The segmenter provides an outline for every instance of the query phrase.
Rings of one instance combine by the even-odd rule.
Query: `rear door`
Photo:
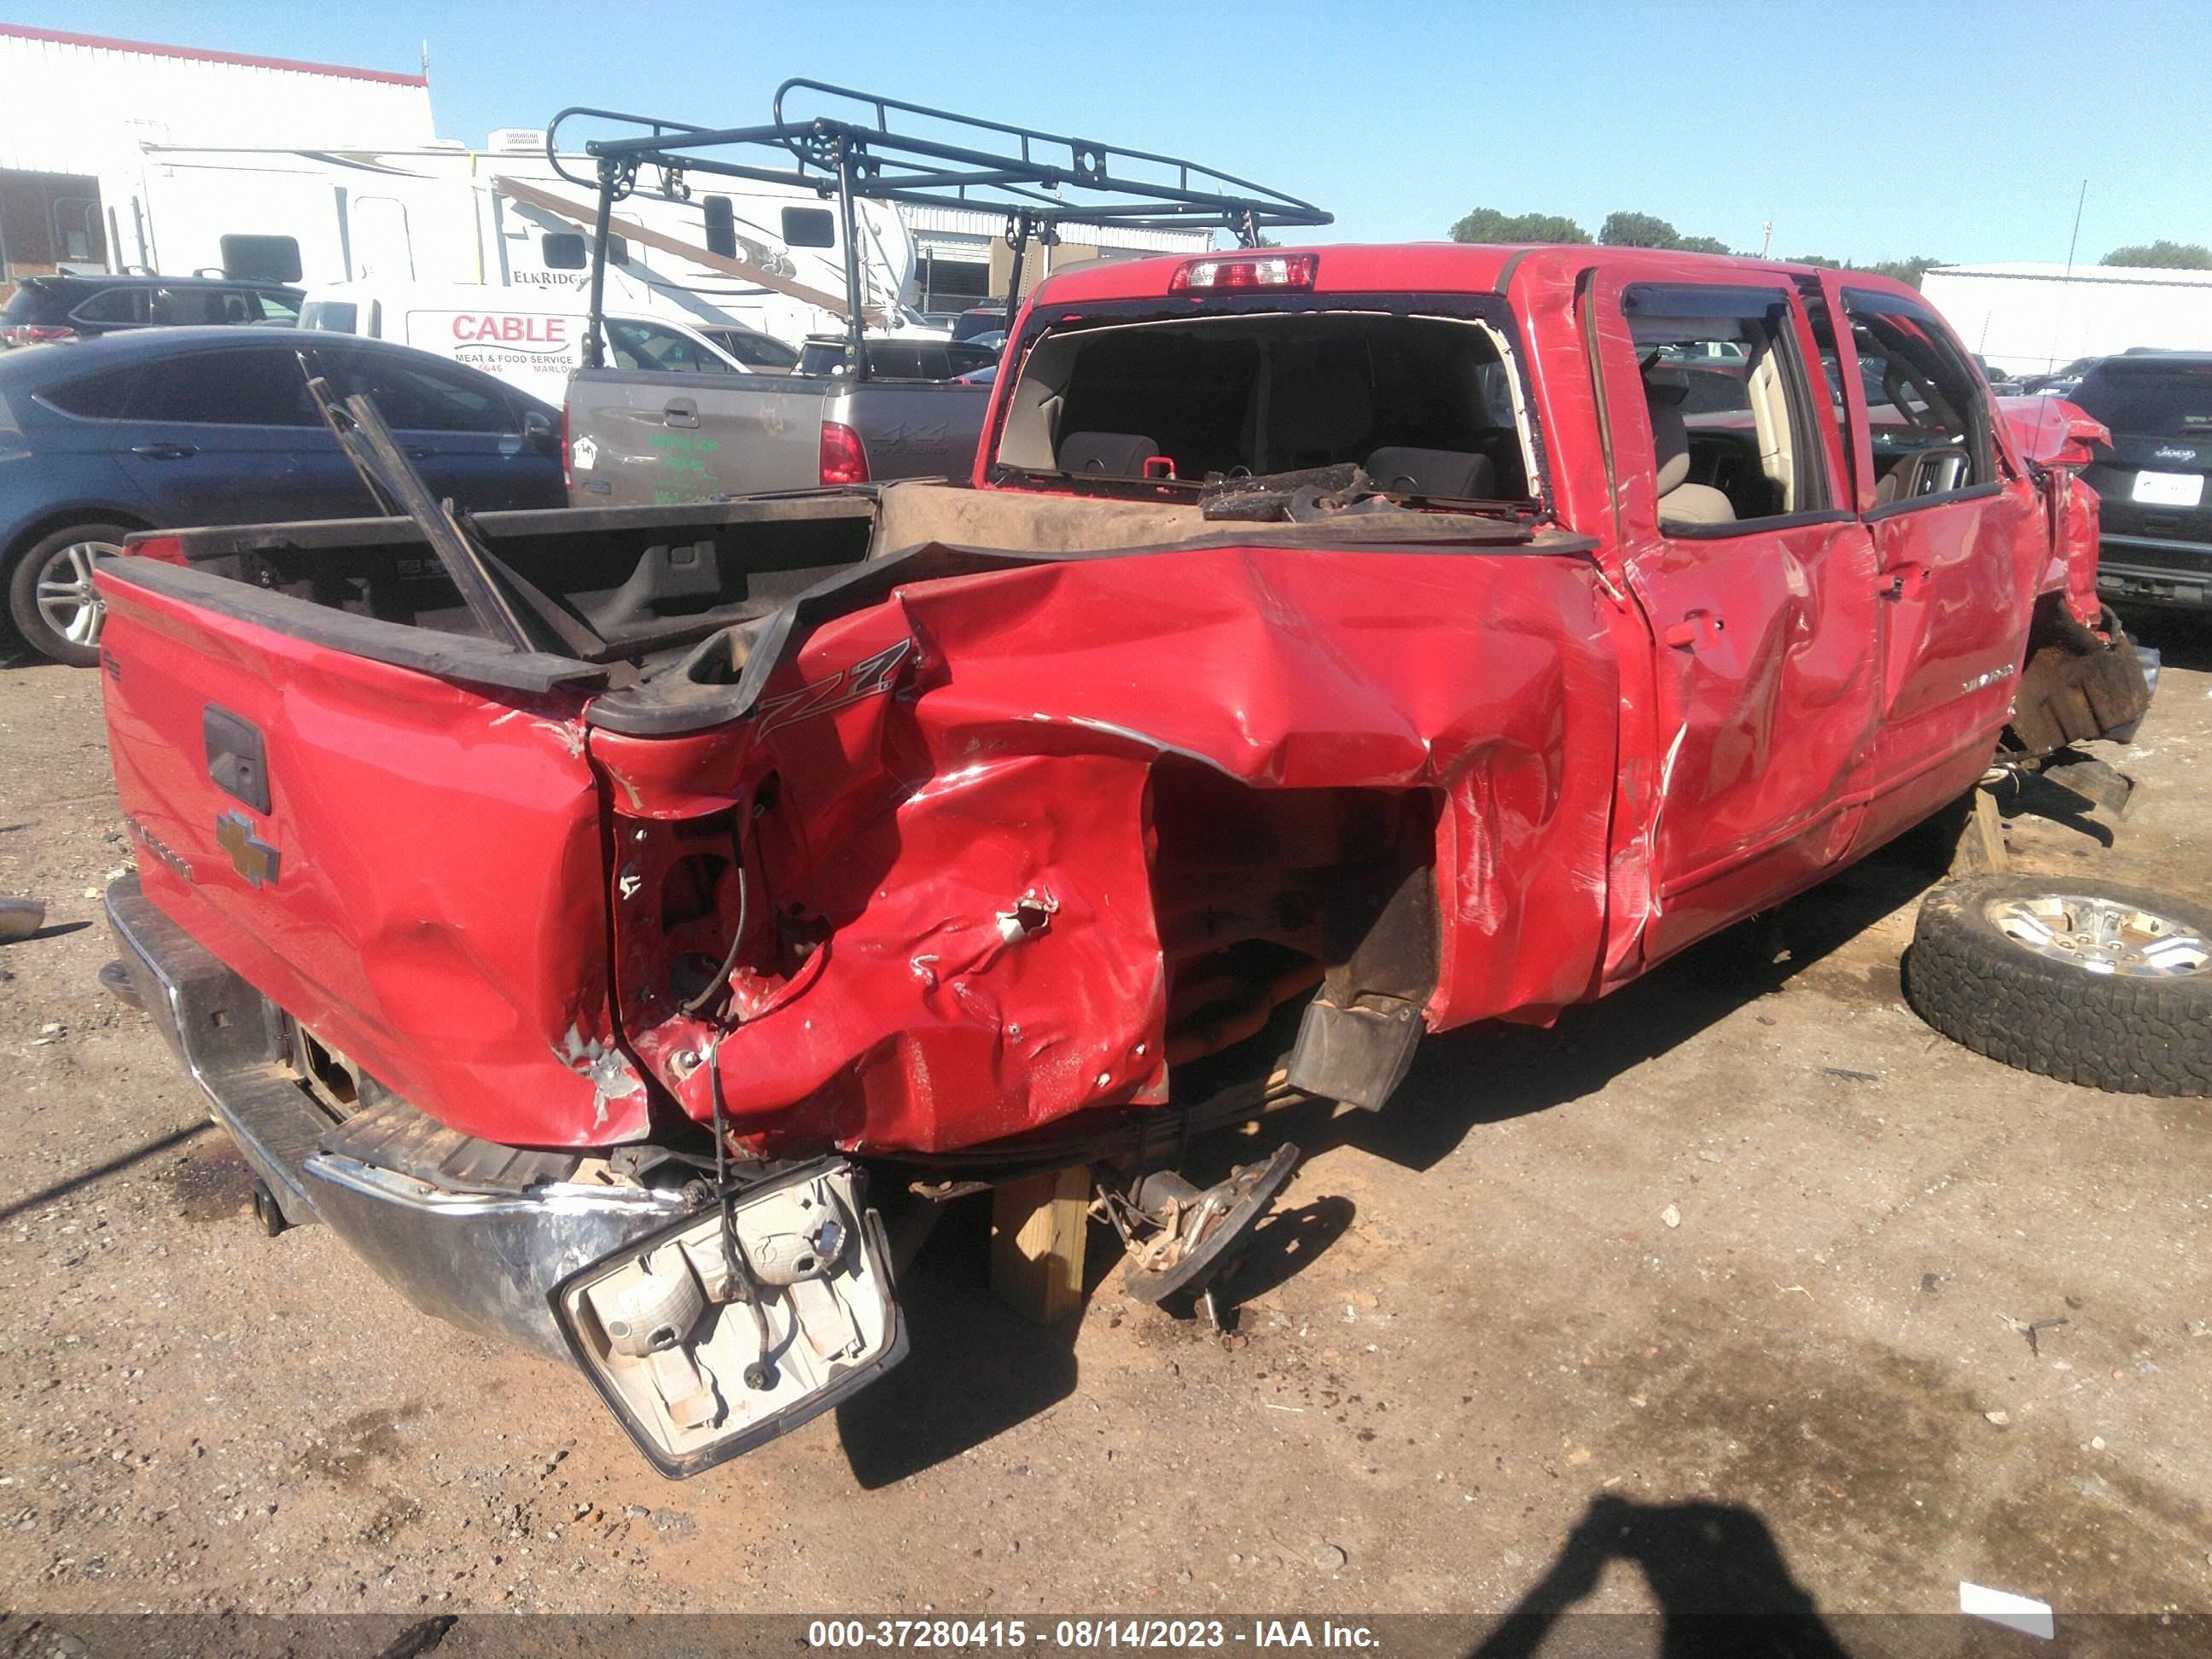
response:
[[[615,1041],[607,987],[609,946],[600,799],[586,755],[581,714],[592,672],[568,659],[511,652],[480,639],[380,623],[150,558],[130,556],[103,567],[105,710],[118,794],[147,896],[231,968],[377,1080],[457,1129],[507,1144],[571,1147],[631,1139],[646,1128],[644,1087]]]
[[[1856,288],[1831,273],[1820,279],[1831,317],[1840,317],[1838,385],[1850,415],[1860,509],[1872,535],[1879,565],[1879,689],[1876,738],[1863,785],[1870,796],[1864,839],[1875,842],[1917,821],[1971,786],[1986,766],[2010,711],[2048,541],[2035,491],[2003,449],[1985,386],[1948,330],[1923,303],[1898,294]]]
[[[2108,598],[2212,605],[2212,356],[2166,359],[2147,354],[2109,360],[2087,374],[2071,399],[2109,429],[2112,445],[2082,475],[2100,496],[2101,543],[2099,584]]]
[[[1806,317],[1788,283],[1747,276],[1707,283],[1644,283],[1607,276],[1590,292],[1620,489],[1626,575],[1655,634],[1658,797],[1650,829],[1655,902],[1644,948],[1655,958],[1817,879],[1850,846],[1860,811],[1851,787],[1864,762],[1874,714],[1875,565],[1869,538],[1844,501],[1839,436],[1826,398],[1816,394],[1818,359]]]
[[[372,511],[368,496],[313,406],[295,348],[283,341],[183,351],[149,362],[141,368],[127,419],[114,430],[118,459],[150,503],[158,524],[177,526],[345,516]]]

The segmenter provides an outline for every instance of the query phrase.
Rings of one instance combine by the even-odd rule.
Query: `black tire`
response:
[[[40,581],[59,580],[63,572],[48,570],[72,550],[88,546],[118,548],[132,530],[122,525],[98,522],[64,526],[37,540],[16,557],[8,577],[9,616],[24,642],[34,651],[52,659],[79,666],[95,666],[99,660],[98,638],[102,614],[94,599],[94,612],[82,637],[73,639],[54,625],[48,611],[58,607],[50,592],[48,609],[41,610]]]
[[[1976,877],[1936,887],[1922,903],[1903,979],[1907,1000],[1933,1028],[1969,1048],[2021,1069],[2106,1091],[2169,1097],[2212,1096],[2212,962],[2162,978],[2093,970],[2075,956],[2048,954],[2007,932],[1993,912],[2005,915],[2016,932],[2022,925],[2020,913],[2003,907],[2050,898],[2100,901],[2149,915],[2212,942],[2212,908],[2102,880],[2003,874]],[[2063,951],[2071,935],[2062,922],[2048,950]],[[2183,964],[2196,952],[2169,945]]]

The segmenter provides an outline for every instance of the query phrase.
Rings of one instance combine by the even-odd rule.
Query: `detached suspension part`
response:
[[[1237,1167],[1223,1181],[1202,1191],[1175,1170],[1158,1170],[1139,1177],[1126,1194],[1104,1193],[1104,1209],[1129,1250],[1123,1283],[1128,1295],[1154,1304],[1180,1291],[1194,1292],[1199,1310],[1212,1328],[1220,1329],[1223,1308],[1217,1296],[1236,1260],[1286,1184],[1298,1160],[1299,1148],[1286,1143],[1266,1160]]]

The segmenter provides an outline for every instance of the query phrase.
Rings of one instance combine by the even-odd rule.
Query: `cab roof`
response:
[[[1317,262],[1312,293],[1502,293],[1509,282],[1524,276],[1571,281],[1585,270],[1617,270],[1625,275],[1686,282],[1817,276],[1820,267],[1777,260],[1592,244],[1472,244],[1426,242],[1381,244],[1332,244],[1164,256],[1087,264],[1055,274],[1037,285],[1031,303],[1060,304],[1165,297],[1175,270],[1195,259],[1310,254]],[[1851,286],[1911,294],[1904,285],[1870,271],[1850,271]]]

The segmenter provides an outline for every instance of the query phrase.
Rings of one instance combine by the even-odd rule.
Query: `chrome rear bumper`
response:
[[[211,1118],[228,1133],[293,1224],[324,1221],[423,1312],[569,1364],[573,1358],[552,1317],[549,1297],[560,1280],[684,1214],[686,1206],[675,1194],[568,1179],[534,1182],[509,1191],[457,1190],[416,1170],[395,1170],[350,1153],[339,1122],[273,1063],[284,1051],[283,1018],[276,1008],[150,902],[133,877],[110,884],[106,911],[140,1003],[206,1097]],[[428,1126],[458,1146],[466,1138]]]

